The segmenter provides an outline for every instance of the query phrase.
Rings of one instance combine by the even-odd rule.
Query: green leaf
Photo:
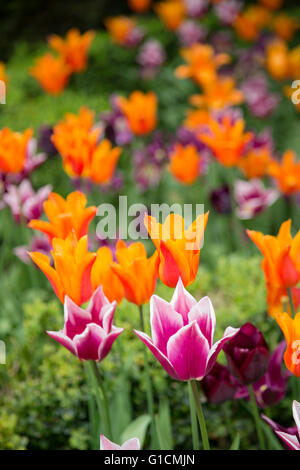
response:
[[[167,398],[160,401],[159,410],[158,414],[155,418],[156,422],[156,426],[160,447],[161,450],[172,450],[173,448],[172,428],[171,426],[170,411],[169,402]]]
[[[146,432],[151,420],[149,415],[148,414],[144,414],[130,423],[123,433],[122,436],[122,443],[127,440],[130,439],[137,437],[140,441],[141,448],[143,448]]]
[[[230,450],[239,450],[240,444],[240,435],[237,433],[230,448]]]
[[[282,447],[278,440],[274,434],[273,430],[265,423],[262,423],[262,425],[263,431],[267,439],[268,443],[268,448],[271,450],[282,450]]]

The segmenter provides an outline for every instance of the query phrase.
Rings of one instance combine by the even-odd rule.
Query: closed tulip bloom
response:
[[[245,323],[240,329],[237,335],[224,345],[224,351],[226,355],[229,369],[230,371],[242,385],[248,385],[253,383],[260,379],[267,371],[269,363],[269,352],[268,347],[261,332],[256,327],[250,323]]]
[[[131,131],[136,135],[144,135],[148,134],[154,130],[157,124],[157,97],[153,92],[143,93],[140,91],[134,91],[128,99],[121,97],[119,99],[119,105],[128,122]]]
[[[175,178],[179,181],[184,184],[189,185],[195,182],[200,173],[200,156],[198,152],[196,147],[193,145],[184,146],[179,143],[175,145],[174,150],[170,154],[170,159],[169,170]]]
[[[297,160],[294,151],[289,150],[284,153],[281,161],[272,160],[268,167],[268,175],[272,177],[276,182],[278,187],[283,194],[288,195],[292,195],[298,193],[300,190],[300,161]]]
[[[109,247],[104,246],[98,249],[95,263],[93,265],[91,273],[91,278],[93,289],[95,289],[101,285],[106,296],[111,302],[115,300],[118,303],[120,303],[124,296],[124,290],[123,285],[118,276],[114,272],[111,267],[111,265],[114,261],[112,252]]]
[[[288,46],[282,39],[276,39],[268,44],[266,49],[266,53],[265,64],[266,68],[272,77],[276,80],[286,80],[290,75],[290,60]]]
[[[56,35],[51,35],[48,41],[50,46],[53,50],[57,51],[64,60],[67,65],[71,68],[72,72],[79,72],[86,69],[88,56],[88,51],[95,36],[95,33],[92,31],[88,31],[81,35],[78,29],[74,28],[68,31],[65,39],[64,39]]]
[[[68,64],[65,63],[62,57],[55,58],[52,54],[48,53],[43,56],[37,59],[35,65],[30,68],[29,72],[39,83],[42,88],[48,93],[52,95],[57,95],[61,94],[67,85],[71,74],[71,69]]]
[[[152,0],[128,0],[128,3],[131,9],[139,13],[142,13],[148,10],[149,10],[150,6],[151,6]]]
[[[297,427],[286,429],[271,420],[264,415],[263,418],[272,428],[275,432],[281,439],[285,445],[288,450],[300,450],[300,403],[295,400],[293,402],[293,416]]]
[[[211,370],[204,378],[201,383],[203,391],[209,402],[215,404],[219,404],[229,400],[234,400],[239,384],[235,378],[233,377],[228,368],[216,362]]]
[[[102,434],[100,437],[100,450],[113,451],[118,451],[123,450],[127,451],[136,450],[140,450],[140,442],[138,438],[133,438],[126,441],[120,446],[112,442],[108,439]]]
[[[113,147],[111,143],[108,139],[103,139],[96,148],[93,154],[90,164],[89,178],[96,184],[102,184],[109,183],[111,180],[115,170],[115,168],[121,154],[121,148],[117,147]]]
[[[167,28],[173,31],[177,29],[181,24],[185,18],[186,14],[185,6],[181,0],[166,0],[168,1],[160,2],[155,4],[154,9],[158,16],[159,16],[166,27]]]
[[[287,346],[284,356],[285,365],[292,374],[300,378],[300,313],[297,313],[295,317],[293,318],[286,313],[278,313],[275,318],[282,331],[284,335],[286,340]]]
[[[198,302],[186,291],[180,278],[170,304],[156,295],[152,296],[150,303],[150,316],[152,339],[142,331],[135,331],[136,335],[140,338],[172,378],[183,381],[194,380],[201,380],[212,368],[221,349],[228,340],[237,334],[238,330],[228,327],[220,340],[213,344],[213,339],[216,319],[213,307],[209,298],[205,297]]]
[[[185,231],[184,220],[179,214],[172,214],[168,216],[163,224],[158,223],[154,217],[146,215],[144,223],[157,250],[159,260],[158,275],[161,281],[166,285],[170,287],[175,287],[180,277],[185,287],[195,281],[198,269],[200,254],[200,249],[204,234],[208,218],[208,213],[199,215],[191,225]]]
[[[139,306],[149,301],[156,287],[157,275],[157,267],[158,259],[156,251],[151,257],[147,258],[146,250],[143,244],[139,242],[133,243],[127,247],[123,240],[118,240],[116,247],[116,253],[117,263],[112,263],[111,267],[113,271],[118,277],[123,285],[125,298],[129,301]]]
[[[64,328],[60,331],[47,331],[48,335],[58,342],[81,360],[86,360],[101,361],[108,355],[115,340],[122,332],[124,328],[117,328],[112,324],[116,306],[116,302],[110,303],[103,293],[102,287],[99,287],[94,293],[86,310],[78,306],[66,295],[64,306]]]
[[[49,257],[41,253],[35,252],[29,253],[32,260],[41,270],[49,280],[58,298],[64,303],[65,296],[68,295],[78,306],[89,300],[93,292],[90,277],[91,269],[96,257],[96,253],[88,253],[87,241],[87,235],[77,240],[75,233],[71,233],[65,240],[57,238],[54,238],[52,242],[53,249],[51,253],[54,261],[54,267],[51,266]]]
[[[11,173],[16,174],[20,173],[24,168],[26,163],[28,144],[32,136],[33,132],[31,129],[28,129],[22,133],[14,132],[8,128],[3,128],[0,132],[0,171],[5,174]]]
[[[95,217],[97,210],[96,206],[92,206],[86,207],[87,201],[85,194],[84,194],[79,191],[76,191],[69,194],[66,199],[65,199],[58,194],[51,192],[44,204],[44,211],[50,222],[39,220],[31,220],[28,226],[47,235],[50,243],[54,237],[64,239],[73,231],[78,239],[87,234],[89,225],[92,219]]]

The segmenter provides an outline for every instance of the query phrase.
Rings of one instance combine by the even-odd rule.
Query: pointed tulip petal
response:
[[[208,356],[207,369],[207,373],[210,371],[214,364],[216,360],[218,355],[225,343],[235,336],[239,331],[239,328],[235,328],[229,327],[225,330],[223,337],[213,345],[210,351]]]
[[[123,443],[122,447],[121,445],[122,450],[140,450],[140,442],[138,438],[132,438]]]
[[[76,335],[81,333],[86,329],[87,324],[91,322],[91,315],[86,311],[82,309],[76,304],[66,295],[64,306],[64,318],[65,326],[64,330],[66,335],[71,339]]]
[[[181,278],[179,278],[172,298],[170,303],[174,309],[176,311],[182,315],[185,324],[188,323],[188,314],[192,307],[197,303],[193,296],[185,289]]]
[[[123,328],[117,328],[113,327],[112,332],[107,335],[106,335],[104,339],[100,345],[98,351],[98,360],[100,361],[104,359],[107,356],[111,349],[113,344],[116,339],[124,330]]]
[[[58,332],[52,331],[47,331],[47,334],[56,341],[58,342],[72,353],[77,356],[77,350],[75,345],[72,340],[65,335],[62,331]]]
[[[181,315],[175,311],[169,303],[155,295],[152,295],[150,302],[150,317],[152,337],[154,345],[165,355],[167,354],[167,343],[170,337],[176,333],[179,329],[183,327],[183,320]]]
[[[100,450],[104,451],[108,451],[121,450],[121,446],[118,445],[112,442],[108,439],[102,434],[100,436]]]
[[[300,450],[300,444],[299,439],[295,436],[283,432],[277,431],[274,432],[284,441],[284,442],[289,448],[291,450]]]
[[[209,297],[204,297],[191,309],[188,315],[189,322],[196,321],[202,332],[207,339],[209,343],[210,347],[212,346],[214,333],[215,330],[216,320],[214,309]]]
[[[105,332],[98,324],[90,323],[86,328],[84,332],[79,335],[77,335],[72,339],[77,349],[78,357],[82,360],[93,360],[97,361],[99,358],[98,354],[99,348],[106,336]]]

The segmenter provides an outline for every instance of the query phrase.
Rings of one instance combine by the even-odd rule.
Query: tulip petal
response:
[[[67,336],[72,340],[75,335],[80,334],[85,330],[87,324],[91,322],[91,315],[86,311],[82,309],[76,304],[66,295],[64,306],[64,320],[65,324],[64,331]]]
[[[183,319],[181,315],[173,309],[173,308],[169,303],[157,296],[153,295],[150,301],[150,314],[151,330],[153,342],[156,347],[165,355],[167,355],[167,343],[170,337],[174,335],[179,329],[183,327]]]
[[[269,356],[269,352],[266,348],[262,347],[257,347],[248,354],[243,364],[240,368],[240,371],[243,377],[244,384],[247,384],[255,382],[261,378],[264,375],[268,368],[270,358]]]
[[[56,332],[54,331],[47,331],[47,334],[51,337],[56,341],[58,342],[72,353],[77,356],[77,350],[75,345],[72,340],[65,335],[63,331]]]
[[[125,329],[121,328],[112,327],[112,331],[107,335],[106,336],[100,345],[98,351],[98,360],[100,361],[104,359],[110,351],[113,344],[113,343],[116,339],[124,330]]]
[[[123,443],[123,444],[121,447],[122,450],[140,450],[140,442],[138,438],[132,438]]]
[[[189,322],[196,321],[202,332],[207,339],[210,347],[212,346],[214,333],[215,330],[216,320],[215,314],[213,306],[209,297],[204,297],[191,309],[188,315]]]
[[[99,358],[98,354],[99,348],[106,336],[105,331],[98,325],[94,323],[90,323],[86,328],[84,332],[79,335],[77,335],[72,339],[77,349],[78,357],[82,360],[93,360],[97,361]]]
[[[295,400],[293,402],[293,415],[298,431],[299,437],[300,439],[300,403]]]
[[[181,314],[184,320],[184,324],[188,324],[188,314],[192,307],[196,305],[197,303],[193,296],[185,289],[181,278],[179,278],[173,295],[170,303],[174,310]]]
[[[299,439],[295,436],[283,432],[277,431],[274,432],[284,441],[284,442],[289,448],[291,450],[300,450],[300,444]]]
[[[204,377],[206,368],[207,359],[209,351],[209,345],[207,340],[201,331],[197,323],[194,322],[180,329],[177,333],[170,338],[167,345],[167,349],[168,357],[180,380],[189,380],[193,379],[200,380]]]
[[[207,364],[207,373],[210,371],[214,364],[220,351],[225,343],[233,337],[239,332],[238,328],[227,327],[222,338],[213,345],[209,352]]]
[[[121,450],[121,446],[118,445],[112,442],[108,439],[102,434],[100,436],[100,450],[108,451]]]
[[[99,324],[100,321],[101,325],[103,320],[103,315],[101,315],[101,313],[103,307],[110,304],[108,300],[104,294],[102,286],[99,286],[95,291],[92,296],[88,305],[87,310],[91,313],[92,319],[93,322]]]
[[[143,342],[160,363],[162,366],[171,377],[177,380],[179,380],[179,378],[176,373],[172,365],[169,360],[153,343],[150,337],[144,333],[140,331],[134,330],[134,332]]]

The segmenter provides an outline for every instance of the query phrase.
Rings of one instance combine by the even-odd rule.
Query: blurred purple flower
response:
[[[184,0],[184,2],[186,9],[187,15],[193,18],[199,18],[203,16],[207,11],[209,7],[209,0]]]
[[[145,31],[141,28],[138,26],[133,27],[130,32],[126,38],[124,42],[124,46],[129,48],[133,48],[139,45],[140,43],[143,39],[145,35]]]
[[[137,58],[137,62],[142,68],[142,72],[143,76],[150,77],[155,75],[161,66],[162,66],[166,59],[166,54],[164,49],[162,45],[158,40],[154,39],[149,39],[142,45],[139,51]]]
[[[14,254],[23,262],[27,264],[31,262],[31,260],[28,254],[28,252],[39,252],[46,255],[50,258],[51,252],[51,248],[52,248],[46,236],[33,236],[29,246],[19,246],[14,249]]]
[[[257,74],[244,82],[242,86],[242,90],[245,96],[245,100],[248,105],[251,112],[255,117],[262,118],[270,116],[275,110],[280,100],[280,96],[278,94],[270,93],[266,77],[262,74]]]
[[[164,166],[167,160],[167,149],[161,133],[156,133],[148,146],[134,151],[132,155],[134,172],[134,178],[139,190],[142,192],[159,184],[162,174]]]
[[[228,368],[216,362],[211,370],[204,378],[201,383],[202,388],[205,395],[210,403],[217,404],[223,403],[225,401],[234,399],[236,394],[237,390],[240,386],[238,382],[231,374]]]
[[[214,49],[216,53],[225,53],[232,52],[233,47],[234,45],[233,36],[231,31],[221,31],[223,30],[215,32],[211,38],[211,42]]]
[[[234,191],[236,202],[237,200],[238,207],[236,211],[237,217],[244,220],[253,218],[273,204],[279,196],[279,194],[277,190],[273,188],[265,188],[261,180],[257,179],[253,179],[249,181],[239,180],[235,181]]]
[[[232,207],[230,194],[230,190],[229,186],[225,185],[224,185],[219,188],[212,190],[210,194],[210,199],[213,207],[216,212],[222,214],[230,214],[232,211]]]
[[[39,149],[40,149],[49,156],[54,156],[57,152],[57,150],[53,143],[51,139],[53,132],[53,127],[48,125],[42,125],[39,130],[39,135],[37,145]]]
[[[187,47],[191,46],[195,43],[198,43],[204,41],[207,33],[206,29],[195,21],[191,20],[185,20],[176,31],[179,41],[182,46]]]
[[[117,145],[122,146],[130,144],[133,139],[133,134],[129,128],[127,120],[120,110],[118,103],[118,96],[112,95],[110,99],[112,110],[107,112],[102,113],[100,117],[104,127],[104,134],[106,138],[110,140],[113,144]]]
[[[240,12],[243,6],[243,2],[239,0],[222,0],[214,6],[214,10],[216,15],[220,21],[226,25],[230,25],[233,23]]]

